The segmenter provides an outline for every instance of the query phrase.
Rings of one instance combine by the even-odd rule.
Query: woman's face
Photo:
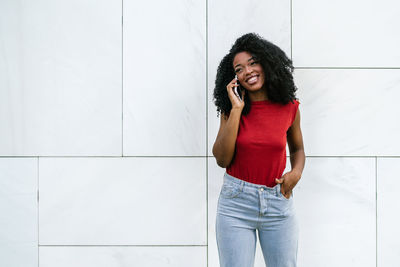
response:
[[[246,52],[241,52],[236,54],[233,61],[233,65],[234,71],[238,78],[240,85],[246,89],[250,91],[255,91],[259,90],[263,87],[265,78],[263,69],[261,65],[250,53]]]

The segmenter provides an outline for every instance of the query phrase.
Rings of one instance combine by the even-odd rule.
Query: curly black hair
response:
[[[255,33],[247,33],[237,39],[227,55],[225,55],[218,66],[213,97],[214,104],[217,106],[217,118],[221,112],[225,115],[229,113],[232,107],[226,87],[228,83],[234,79],[235,75],[233,64],[233,60],[236,54],[240,52],[248,52],[258,60],[261,65],[265,75],[265,79],[264,86],[267,92],[268,99],[272,102],[286,104],[290,101],[297,99],[295,93],[297,88],[293,80],[293,68],[292,60],[286,56],[285,52],[277,46],[261,37]],[[244,115],[248,114],[251,108],[251,102],[246,92],[244,99],[245,105],[241,113]],[[246,88],[241,87],[243,91]]]

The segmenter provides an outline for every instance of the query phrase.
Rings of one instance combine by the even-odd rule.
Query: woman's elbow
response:
[[[222,168],[226,168],[227,166],[227,164],[226,163],[222,161],[216,160],[217,161],[217,165]]]
[[[215,157],[217,165],[222,168],[224,168],[228,167],[228,166],[230,162],[227,162],[229,161],[225,158],[219,157]]]

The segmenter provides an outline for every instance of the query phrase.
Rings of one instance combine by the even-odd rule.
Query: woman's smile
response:
[[[259,81],[258,75],[255,75],[251,76],[251,77],[247,79],[247,83],[251,85],[253,85]]]

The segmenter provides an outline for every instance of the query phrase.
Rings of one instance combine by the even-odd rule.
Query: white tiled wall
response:
[[[225,170],[217,166],[211,151],[219,126],[212,95],[217,66],[237,38],[246,32],[255,32],[279,46],[293,59],[306,157],[306,164],[301,179],[294,189],[296,211],[301,225],[298,258],[299,267],[367,266],[391,267],[400,265],[399,219],[396,201],[400,186],[400,145],[397,141],[400,130],[400,66],[399,3],[393,0],[371,1],[286,0],[248,1],[175,0],[171,1],[51,0],[27,1],[0,0],[0,266],[15,267],[83,266],[88,267],[138,266],[219,267],[215,233],[215,218],[217,199]],[[258,241],[255,267],[265,266]],[[292,168],[288,159],[285,172]]]

